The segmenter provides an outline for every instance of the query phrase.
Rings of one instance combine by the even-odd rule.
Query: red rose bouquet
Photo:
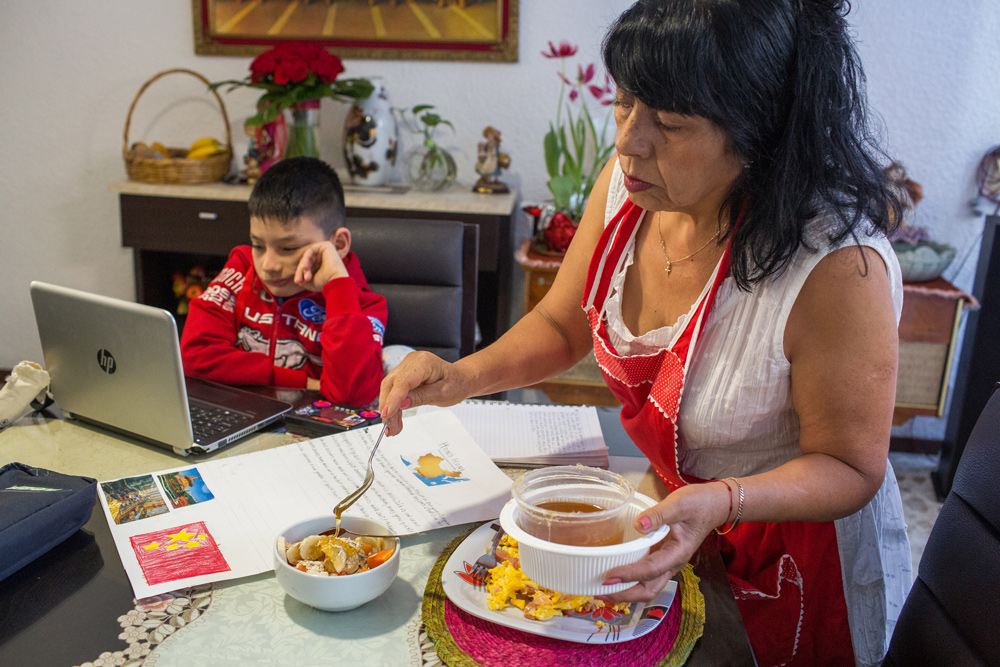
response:
[[[283,109],[295,107],[304,103],[316,103],[323,98],[331,98],[340,101],[347,101],[366,98],[372,93],[372,85],[367,79],[337,79],[344,69],[340,58],[318,45],[307,42],[283,42],[256,57],[250,65],[250,73],[245,79],[221,81],[211,84],[212,88],[229,84],[231,90],[237,87],[259,88],[265,91],[257,103],[258,112],[248,123],[255,125],[262,125],[274,121]]]

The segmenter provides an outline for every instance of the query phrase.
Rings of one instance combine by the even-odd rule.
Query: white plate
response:
[[[465,612],[487,621],[533,634],[575,642],[596,644],[624,642],[641,636],[655,629],[666,615],[675,597],[677,582],[671,581],[651,603],[632,603],[632,614],[601,617],[599,611],[592,615],[557,616],[547,621],[538,621],[525,618],[522,611],[510,605],[501,611],[490,610],[487,605],[487,591],[475,587],[467,577],[473,563],[489,549],[494,533],[488,522],[477,529],[458,545],[446,563],[442,575],[442,586],[449,600]],[[597,620],[603,621],[607,625],[597,626]]]

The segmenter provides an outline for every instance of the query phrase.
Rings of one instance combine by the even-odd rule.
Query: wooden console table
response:
[[[904,297],[899,329],[899,357],[893,426],[899,426],[915,416],[927,416],[942,417],[947,400],[955,347],[962,315],[965,308],[979,308],[975,299],[942,278],[937,278],[931,281],[919,283],[904,283]]]
[[[899,327],[899,362],[893,424],[897,426],[918,415],[942,417],[948,395],[948,386],[958,330],[964,308],[978,306],[973,298],[941,278],[929,282],[904,284],[904,301]],[[542,391],[554,402],[596,405],[618,405],[617,401],[607,388],[592,354],[570,370],[533,387]],[[524,309],[527,313],[537,304],[550,288],[561,263],[561,258],[541,255],[530,249],[530,240],[524,240],[515,257],[525,273]]]
[[[134,248],[136,300],[172,311],[177,304],[171,289],[171,276],[199,264],[207,270],[219,270],[233,246],[248,243],[249,217],[246,204],[251,190],[250,186],[217,183],[202,185],[164,185],[127,181],[110,183],[109,189],[119,195],[123,246]],[[478,318],[484,345],[494,341],[509,328],[513,271],[513,240],[518,192],[496,195],[472,193],[468,186],[458,185],[444,191],[429,193],[389,189],[382,191],[345,185],[345,200],[348,218],[400,218],[400,234],[406,234],[405,218],[442,219],[475,223],[479,228]]]

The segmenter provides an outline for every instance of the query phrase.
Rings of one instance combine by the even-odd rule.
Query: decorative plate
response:
[[[499,612],[488,609],[486,589],[476,586],[471,575],[472,565],[490,546],[494,532],[490,523],[486,523],[470,534],[454,551],[446,563],[442,575],[442,586],[446,595],[451,602],[469,614],[500,625],[530,633],[574,642],[595,644],[624,642],[641,636],[655,629],[666,615],[675,597],[677,582],[672,580],[656,599],[649,603],[633,603],[631,614],[617,614],[603,607],[590,614],[576,614],[555,617],[547,621],[538,621],[525,618],[521,610],[511,605]],[[597,625],[598,620],[605,625]]]

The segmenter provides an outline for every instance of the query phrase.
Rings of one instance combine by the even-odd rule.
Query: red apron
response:
[[[717,538],[730,582],[759,665],[854,665],[834,522],[741,523],[731,532]],[[710,281],[710,288],[702,294],[688,324],[670,348],[646,355],[618,356],[607,334],[604,310],[612,278],[622,270],[627,247],[645,211],[628,200],[604,230],[590,264],[583,303],[592,331],[596,358],[610,390],[622,402],[621,422],[630,437],[649,459],[657,473],[671,491],[688,484],[705,482],[681,471],[678,456],[678,417],[684,382],[697,340],[719,287],[730,270],[730,250],[728,245]]]

